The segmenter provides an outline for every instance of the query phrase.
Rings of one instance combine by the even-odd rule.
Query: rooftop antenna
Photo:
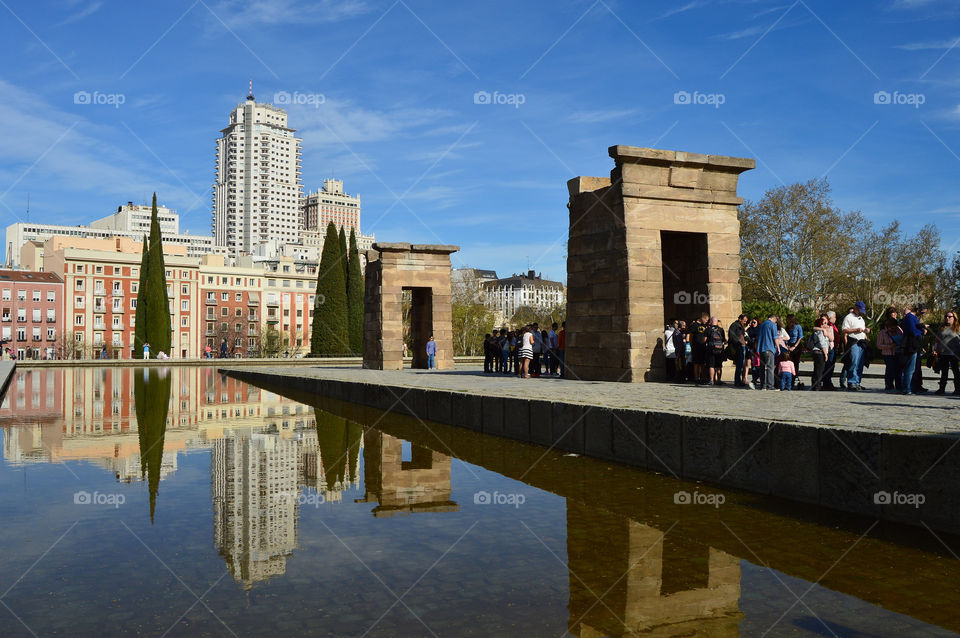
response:
[[[253,83],[252,78],[250,78],[249,83],[249,91],[248,95],[246,99],[252,101],[254,101],[253,88]]]

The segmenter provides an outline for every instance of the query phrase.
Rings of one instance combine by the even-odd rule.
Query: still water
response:
[[[321,398],[279,394],[218,375],[213,368],[26,370],[17,371],[0,409],[3,454],[0,475],[0,636],[621,636],[946,636],[960,629],[959,539],[700,485]],[[679,493],[701,496],[683,503]]]

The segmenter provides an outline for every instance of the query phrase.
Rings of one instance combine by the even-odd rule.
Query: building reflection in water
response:
[[[459,506],[451,500],[451,484],[450,479],[451,457],[415,444],[409,444],[410,455],[406,461],[403,457],[404,442],[400,439],[371,428],[364,436],[364,471],[365,497],[357,502],[378,502],[372,512],[375,517],[382,517],[421,512],[442,512],[459,511]]]
[[[738,625],[744,615],[739,611],[740,585],[740,567],[738,558],[713,548],[684,540],[673,530],[667,532],[567,499],[567,547],[569,575],[569,632],[581,638],[633,635],[666,636],[739,636]]]
[[[211,486],[214,544],[235,580],[247,589],[285,573],[287,560],[297,548],[299,507],[305,502],[341,503],[346,491],[359,488],[360,459],[362,454],[365,492],[356,502],[377,504],[370,510],[376,518],[424,512],[457,512],[460,506],[452,500],[451,456],[376,430],[215,373],[212,369],[174,368],[166,369],[31,369],[18,371],[0,408],[0,424],[4,429],[4,459],[9,465],[84,460],[110,470],[120,482],[147,480],[153,518],[160,483],[177,469],[177,454],[194,449],[211,449]],[[676,530],[663,531],[569,498],[566,506],[569,579],[569,633],[582,638],[643,634],[657,636],[737,636],[740,619],[740,559],[716,549],[684,540]]]

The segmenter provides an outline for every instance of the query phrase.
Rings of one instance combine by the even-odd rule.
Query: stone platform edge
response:
[[[210,367],[228,365],[233,366],[276,365],[288,365],[299,366],[308,365],[313,367],[362,366],[362,357],[339,357],[305,358],[278,358],[216,359],[195,358],[158,360],[126,359],[27,360],[18,360],[19,368],[102,367],[174,367],[179,366]],[[454,357],[455,364],[483,364],[483,357]],[[404,361],[412,363],[412,358],[408,357]]]
[[[770,495],[881,519],[960,533],[960,508],[955,507],[960,490],[954,479],[960,472],[960,453],[950,454],[960,437],[943,434],[928,435],[855,430],[836,427],[673,413],[667,411],[608,408],[571,403],[470,394],[454,391],[287,375],[221,367],[218,371],[253,384],[263,384],[318,395],[492,435],[636,467],[684,479]],[[924,502],[921,507],[893,502],[896,494],[923,494]]]

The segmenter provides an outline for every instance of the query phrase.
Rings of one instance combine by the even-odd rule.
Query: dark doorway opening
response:
[[[708,272],[707,233],[661,231],[661,255],[662,265],[664,321],[673,318],[686,320],[699,319],[700,312],[710,313],[710,302],[708,288]]]
[[[411,304],[410,311],[410,333],[412,364],[412,368],[426,369],[428,365],[426,350],[426,344],[432,334],[433,319],[432,314],[432,288],[426,287],[403,288],[410,291]]]

